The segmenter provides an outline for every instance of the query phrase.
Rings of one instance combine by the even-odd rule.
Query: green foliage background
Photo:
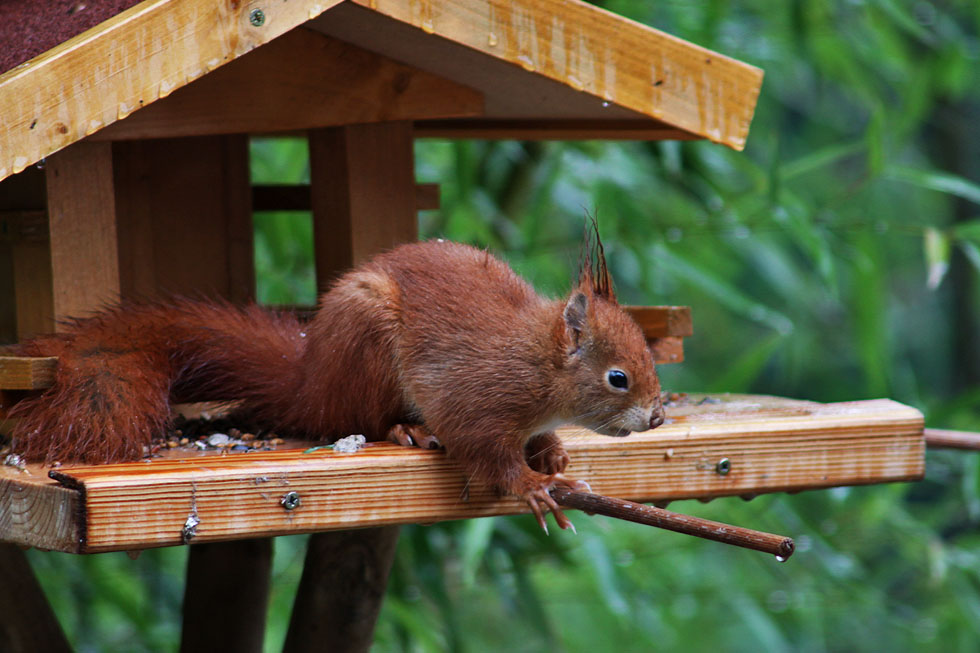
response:
[[[663,2],[608,0],[604,7],[765,69],[766,77],[747,148],[740,154],[705,142],[621,143],[418,142],[417,177],[442,187],[442,210],[422,214],[422,233],[490,246],[546,294],[566,291],[576,262],[584,209],[597,210],[618,293],[625,302],[692,305],[697,334],[686,343],[687,361],[661,369],[665,389],[756,392],[827,401],[887,396],[922,408],[930,425],[980,430],[980,295],[980,4],[963,1]],[[974,454],[929,452],[927,479],[919,484],[857,488],[674,505],[680,510],[796,537],[799,553],[784,566],[761,554],[577,514],[578,536],[563,532],[544,537],[529,518],[497,518],[404,529],[376,637],[379,651],[508,650],[974,651],[980,636],[980,465]],[[78,650],[165,650],[177,647],[185,549],[147,551],[136,561],[114,554],[82,558],[32,552],[31,558]],[[256,217],[260,300],[270,303],[314,301],[308,216],[263,214]],[[267,650],[279,650],[301,565],[303,537],[278,539]],[[255,182],[299,182],[308,176],[303,142],[260,140],[253,144]]]

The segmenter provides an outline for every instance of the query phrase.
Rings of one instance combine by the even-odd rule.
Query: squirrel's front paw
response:
[[[530,440],[525,447],[525,455],[527,463],[533,470],[548,475],[557,474],[563,472],[570,462],[570,458],[565,450],[561,440],[554,432],[548,432],[539,435]]]

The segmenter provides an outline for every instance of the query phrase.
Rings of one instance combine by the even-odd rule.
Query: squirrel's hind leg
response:
[[[438,439],[421,424],[410,424],[400,423],[394,425],[388,430],[386,438],[389,441],[394,442],[403,446],[416,446],[423,449],[438,449],[443,447]]]

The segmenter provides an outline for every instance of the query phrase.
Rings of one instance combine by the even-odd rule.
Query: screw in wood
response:
[[[281,496],[280,503],[285,510],[290,511],[296,509],[301,505],[301,501],[299,493],[295,491],[291,491]]]
[[[261,27],[265,22],[266,18],[264,12],[260,9],[255,9],[250,12],[249,19],[251,25],[257,27]]]
[[[731,461],[727,458],[721,458],[716,465],[715,470],[717,474],[724,476],[728,474],[731,470]]]

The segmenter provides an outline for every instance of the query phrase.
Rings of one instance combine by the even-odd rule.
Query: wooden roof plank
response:
[[[116,140],[295,130],[360,123],[480,115],[483,111],[483,94],[464,86],[308,29],[297,28],[190,85],[174,91],[172,95],[93,135],[94,140]]]
[[[84,540],[62,550],[92,552],[176,545],[187,539],[186,524],[196,521],[191,540],[199,542],[378,525],[434,521],[526,512],[526,507],[514,498],[498,499],[480,485],[468,484],[457,466],[441,452],[407,449],[387,443],[374,443],[354,454],[339,454],[325,448],[306,454],[303,449],[258,453],[165,458],[127,464],[59,468],[55,473],[84,502],[73,526]],[[588,481],[597,493],[637,500],[656,500],[737,495],[919,479],[925,470],[922,413],[887,399],[824,405],[769,397],[715,395],[706,400],[696,395],[668,408],[669,423],[653,431],[621,439],[605,438],[574,427],[561,430],[572,461],[568,475]],[[36,494],[50,504],[49,492],[64,492],[31,465],[29,476],[9,467],[0,468],[0,500],[16,489],[20,495]],[[0,540],[29,544],[36,531],[29,514],[18,521],[18,530],[0,527]],[[280,500],[290,491],[299,494],[300,506],[287,511]],[[718,473],[718,461],[729,459],[728,473]]]
[[[354,3],[510,63],[606,101],[662,121],[671,126],[741,151],[744,147],[762,81],[762,70],[578,0],[420,0],[412,3],[401,0],[352,0]]]

